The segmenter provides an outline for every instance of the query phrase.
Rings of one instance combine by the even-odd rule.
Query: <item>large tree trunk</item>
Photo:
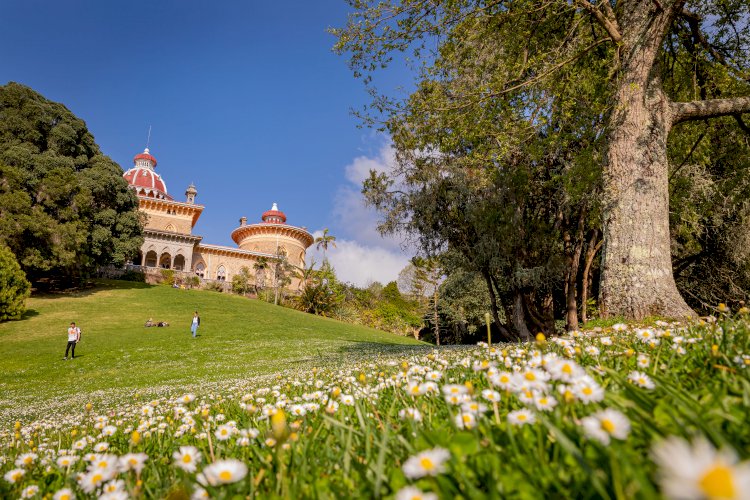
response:
[[[528,328],[525,311],[523,293],[517,289],[513,293],[513,301],[511,306],[509,306],[505,316],[509,318],[513,328],[517,334],[520,340],[525,341],[531,339],[531,333]]]
[[[482,270],[482,275],[487,283],[490,300],[490,306],[493,319],[503,339],[507,341],[511,341],[516,340],[508,329],[500,322],[498,302],[497,296],[495,292],[495,287],[491,276],[487,270]],[[506,315],[506,322],[510,317]]]
[[[663,91],[655,63],[663,39],[676,10],[683,2],[667,1],[661,2],[623,2],[622,22],[623,34],[621,47],[622,65],[608,126],[608,146],[604,176],[604,242],[600,299],[600,305],[603,317],[622,315],[630,319],[641,319],[651,314],[680,318],[696,316],[678,292],[672,272],[669,225],[667,139],[672,122],[672,106]]]

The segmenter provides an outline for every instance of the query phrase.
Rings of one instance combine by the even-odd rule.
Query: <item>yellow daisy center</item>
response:
[[[584,387],[582,390],[583,394],[587,395],[591,395],[593,392],[593,390],[589,387]]]
[[[532,372],[527,372],[525,375],[526,380],[531,381],[537,380],[536,379],[536,377],[534,373]]]
[[[528,417],[524,414],[519,414],[517,417],[518,420],[521,421],[525,421],[527,418]]]
[[[423,469],[428,470],[428,471],[434,469],[434,464],[433,462],[430,458],[426,457],[422,457],[419,462]]]
[[[192,462],[192,458],[191,456],[186,454],[187,455],[183,455],[182,460],[185,463],[190,463]]]
[[[615,429],[615,425],[614,424],[611,420],[607,419],[603,419],[601,422],[601,428],[607,432],[607,433],[611,434],[613,433]]]
[[[562,366],[562,372],[566,374],[571,374],[572,372],[572,368],[570,365],[566,364]]]
[[[471,417],[469,414],[464,414],[462,417],[464,423],[468,423],[471,422],[472,418]]]
[[[698,483],[701,490],[708,498],[736,498],[736,493],[731,468],[724,465],[716,465],[705,473]]]
[[[71,499],[70,495],[66,494],[63,494],[59,496],[59,500],[71,500]]]
[[[220,479],[224,481],[228,481],[232,479],[232,474],[230,471],[224,470],[225,471],[221,471],[219,475]]]
[[[91,477],[91,479],[92,483],[97,484],[102,481],[103,477],[101,474],[96,474]]]

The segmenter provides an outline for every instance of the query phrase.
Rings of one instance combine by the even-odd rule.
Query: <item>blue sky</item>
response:
[[[190,181],[198,187],[198,202],[207,206],[194,231],[208,243],[235,246],[229,235],[243,215],[253,222],[276,201],[291,223],[315,231],[327,227],[341,242],[329,256],[342,278],[359,284],[393,279],[406,260],[396,241],[379,239],[373,227],[377,216],[362,207],[358,184],[368,168],[386,168],[391,156],[385,138],[368,129],[357,129],[358,120],[349,113],[351,108],[360,108],[368,99],[361,81],[354,79],[344,58],[330,51],[335,40],[325,29],[345,24],[348,7],[343,0],[283,2],[238,1],[232,2],[164,1],[64,1],[7,0],[0,19],[0,85],[12,80],[29,86],[51,100],[61,102],[86,122],[102,150],[127,170],[134,156],[145,148],[149,124],[152,128],[150,148],[171,194],[180,201]],[[386,88],[410,84],[410,75],[398,69],[384,73],[378,84]]]

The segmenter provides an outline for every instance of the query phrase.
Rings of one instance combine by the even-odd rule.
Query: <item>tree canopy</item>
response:
[[[717,0],[707,2],[614,0],[593,2],[587,0],[385,1],[350,1],[354,10],[346,27],[333,31],[338,37],[337,51],[348,54],[351,68],[371,86],[373,75],[399,52],[407,52],[417,63],[417,90],[405,99],[380,95],[374,88],[370,119],[379,119],[393,139],[398,164],[394,172],[373,174],[364,186],[368,199],[386,215],[383,231],[405,230],[418,236],[426,252],[457,251],[463,259],[451,259],[465,269],[485,276],[492,303],[496,294],[518,334],[525,334],[523,323],[541,329],[554,320],[554,308],[565,310],[568,327],[577,326],[576,312],[594,287],[599,290],[599,306],[604,314],[641,318],[650,314],[686,317],[693,314],[678,292],[673,275],[671,249],[685,259],[683,271],[696,269],[699,261],[711,268],[711,241],[727,243],[711,214],[720,214],[736,228],[745,217],[738,209],[744,188],[739,176],[727,174],[747,161],[721,147],[721,162],[696,162],[693,155],[709,149],[697,139],[710,127],[721,127],[733,137],[748,137],[742,114],[750,111],[749,2]],[[720,189],[724,203],[700,202]],[[699,167],[706,173],[701,188],[696,177],[686,180]],[[670,196],[691,203],[669,210]],[[690,235],[689,221],[699,221],[700,234]],[[600,265],[593,263],[601,248]]]
[[[137,198],[122,177],[122,170],[112,159],[103,155],[83,121],[71,113],[64,105],[50,101],[26,86],[12,82],[0,87],[0,242],[10,247],[24,271],[33,280],[47,275],[74,276],[89,272],[102,265],[121,265],[137,253],[142,243],[142,223],[139,216]]]

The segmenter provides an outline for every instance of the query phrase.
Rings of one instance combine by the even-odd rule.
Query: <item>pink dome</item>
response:
[[[168,193],[166,185],[160,175],[156,173],[153,169],[156,164],[156,158],[149,153],[148,147],[144,152],[135,156],[134,161],[135,166],[122,175],[129,184],[129,185],[135,189],[138,195],[172,200]]]
[[[137,154],[134,158],[134,163],[136,163],[137,165],[138,160],[147,160],[151,162],[152,162],[154,167],[156,166],[157,162],[156,158],[148,152],[150,150],[146,149],[143,153]]]
[[[272,223],[283,224],[286,222],[286,215],[282,211],[278,210],[277,204],[273,203],[272,209],[265,211],[262,215],[262,222]]]

